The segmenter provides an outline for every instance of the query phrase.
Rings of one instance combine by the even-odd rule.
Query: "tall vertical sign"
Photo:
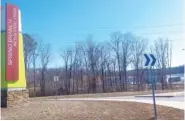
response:
[[[18,8],[15,6],[10,4],[6,4],[6,69],[5,67],[6,79],[8,81],[17,81],[19,77],[19,59],[19,46],[18,48],[19,43],[18,39],[19,35],[18,24]]]

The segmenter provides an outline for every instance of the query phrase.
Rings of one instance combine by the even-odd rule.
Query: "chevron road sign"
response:
[[[153,83],[152,84],[152,94],[153,98],[154,112],[155,118],[157,121],[157,113],[156,104],[155,97],[154,84],[155,82],[153,78],[152,80],[152,68],[155,64],[156,63],[156,59],[153,54],[144,54],[144,55],[146,59],[145,66],[150,66],[151,70],[150,71],[151,75],[150,73],[150,77]]]
[[[153,54],[144,54],[144,55],[146,59],[145,67],[146,66],[154,66],[156,62],[156,59]],[[151,62],[151,63],[150,64],[150,62]]]

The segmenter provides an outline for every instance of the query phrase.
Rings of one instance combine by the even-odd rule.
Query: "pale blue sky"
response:
[[[71,46],[73,46],[75,42],[80,41],[84,41],[88,34],[92,34],[95,41],[104,41],[109,39],[109,35],[113,32],[118,31],[122,31],[123,33],[129,31],[134,33],[139,36],[147,37],[152,44],[153,39],[154,40],[160,36],[163,37],[167,37],[173,40],[173,56],[172,65],[175,66],[184,64],[185,60],[185,52],[181,51],[185,43],[185,38],[183,35],[184,26],[183,15],[183,0],[2,0],[2,5],[6,2],[11,3],[16,5],[20,8],[22,16],[22,30],[27,33],[39,35],[45,43],[49,43],[52,45],[53,59],[51,60],[56,60],[49,66],[54,66],[60,63],[61,60],[58,54],[60,47],[64,50]]]

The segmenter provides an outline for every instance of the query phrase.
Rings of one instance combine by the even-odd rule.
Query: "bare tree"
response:
[[[141,90],[142,82],[140,82],[144,80],[142,78],[143,74],[142,76],[143,72],[143,54],[147,47],[148,43],[148,41],[147,40],[140,37],[136,37],[134,41],[133,40],[132,49],[132,62],[134,69],[136,73],[135,75],[136,77],[137,90]]]
[[[113,87],[113,82],[115,81],[114,77],[114,73],[115,69],[114,71],[115,67],[114,69],[115,65],[114,67],[115,61],[113,60],[111,60],[110,54],[108,51],[107,55],[108,53],[106,60],[105,61],[106,67],[107,71],[106,69],[107,75],[107,77],[106,77],[109,83],[108,82],[109,86],[108,84],[108,89],[109,91],[113,91],[114,90]],[[113,66],[113,68],[110,67]]]
[[[94,93],[96,90],[96,86],[97,70],[97,66],[99,58],[99,52],[98,45],[93,42],[92,40],[92,36],[89,36],[87,39],[86,47],[85,49],[87,53],[86,54],[88,60],[88,64],[90,68],[89,67],[90,71],[90,76],[91,74],[89,86],[89,91]]]
[[[34,48],[35,48],[36,42],[32,37],[32,36],[26,33],[24,33],[23,36],[24,50],[24,57],[26,72],[28,68],[30,63],[31,54]]]
[[[83,81],[83,77],[82,72],[83,71],[82,68],[82,57],[83,53],[82,55],[83,50],[82,52],[82,47],[81,43],[76,43],[74,55],[73,64],[73,81],[77,81],[76,82],[75,86],[76,84],[76,90],[77,94],[79,90],[78,91],[79,87],[79,84],[84,82],[82,82]],[[81,86],[82,88],[82,83]],[[81,82],[80,81],[81,79]]]
[[[116,70],[116,62],[114,58],[112,59],[109,60],[109,61],[112,67],[111,71],[112,69],[112,82],[113,88],[112,86],[113,90],[115,89],[118,90],[119,84],[117,81],[117,80],[116,76],[117,78]]]
[[[121,65],[120,60],[121,62],[121,56],[120,58],[121,54],[120,50],[121,52],[121,46],[120,48],[121,44],[121,41],[123,37],[123,34],[119,32],[116,32],[111,35],[111,39],[109,44],[110,46],[113,50],[116,56],[116,58],[118,69],[119,79],[121,92],[123,89],[122,85],[123,87],[122,78],[121,69]]]
[[[68,94],[70,91],[70,78],[68,73],[70,69],[70,65],[69,67],[70,63],[71,59],[70,59],[72,52],[72,50],[66,50],[68,51],[63,51],[60,55],[62,58],[64,62],[65,70],[65,78],[64,85],[65,83],[65,88]]]
[[[73,84],[73,94],[74,92],[74,79],[73,81],[72,76],[73,62],[73,58],[74,54],[73,50],[69,51],[68,50],[69,56],[69,73],[68,80],[69,78],[68,85],[69,92],[70,94],[71,84]]]
[[[110,45],[114,52],[116,56],[117,63],[119,76],[119,79],[121,87],[121,91],[125,90],[126,92],[127,88],[127,68],[128,66],[131,62],[131,57],[130,59],[132,47],[131,45],[133,40],[133,35],[131,33],[127,33],[123,34],[119,32],[116,32],[111,35],[111,40],[109,45]]]
[[[43,44],[43,42],[40,50],[40,55],[41,69],[41,77],[40,84],[41,92],[44,97],[45,93],[45,89],[46,75],[47,67],[49,63],[51,58],[50,59],[51,55],[51,49],[49,44]]]
[[[40,45],[42,43],[40,40],[40,43],[38,41],[34,43],[34,45],[33,49],[31,53],[31,62],[33,66],[33,75],[34,89],[34,94],[36,90],[36,62],[38,58],[40,49]]]
[[[82,62],[83,68],[81,69],[81,75],[83,73],[83,75],[80,76],[83,76],[81,77],[85,79],[83,83],[85,85],[83,85],[87,92],[89,93],[90,92],[89,87],[90,83],[89,76],[89,69],[90,71],[89,67],[88,58],[86,48],[86,43],[85,43],[83,44],[82,45],[82,59],[83,57]],[[82,69],[84,70],[84,74],[83,72]]]
[[[169,42],[169,41],[170,40],[166,39],[167,40],[160,38],[159,39],[155,41],[155,51],[157,58],[158,56],[157,63],[157,67],[159,71],[160,75],[160,79],[162,87],[162,90],[164,90],[166,85],[165,78],[167,73],[165,72],[167,72],[166,69],[169,64],[168,65],[169,61],[168,63],[169,59],[169,56],[168,58],[169,54],[168,53],[170,49],[168,49],[170,45]]]
[[[106,63],[108,63],[109,49],[107,45],[108,44],[104,44],[104,43],[100,45],[100,54],[99,65],[101,74],[100,74],[102,85],[102,89],[104,93],[105,91],[105,82],[106,78],[105,74],[106,68]]]
[[[168,73],[170,75],[169,84],[171,85],[169,85],[172,90],[171,74],[171,70],[172,56],[172,41],[167,39],[167,59],[166,57],[167,61],[167,66],[169,70]]]
[[[27,87],[29,87],[29,84],[28,84],[30,80],[30,77],[29,79],[30,75],[27,73],[31,70],[29,70],[31,62],[31,61],[33,50],[34,52],[37,45],[37,42],[36,41],[30,34],[24,33],[23,36],[23,40],[24,50],[24,54],[25,68],[26,76],[28,81],[27,82]]]
[[[126,92],[127,90],[127,68],[128,66],[131,62],[131,58],[132,48],[133,50],[132,45],[134,39],[135,39],[133,34],[131,33],[125,33],[123,36],[123,38],[121,42],[122,46],[122,54],[121,58],[122,64],[121,63],[122,67],[123,77],[125,77],[121,80],[123,80],[123,87]]]

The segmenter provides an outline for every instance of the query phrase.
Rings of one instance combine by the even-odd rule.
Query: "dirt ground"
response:
[[[30,98],[32,101],[32,99],[35,100],[46,99],[61,98],[93,98],[91,97],[95,98],[98,97],[96,98],[101,97],[107,97],[122,96],[128,96],[137,95],[141,95],[152,94],[152,91],[138,91],[134,92],[118,92],[106,93],[102,93],[86,94],[79,94],[69,95],[55,96],[39,97]],[[184,89],[180,89],[176,90],[157,90],[154,92],[158,93],[162,93],[173,92],[184,91]]]
[[[39,120],[53,119],[62,120],[62,119],[69,120],[67,119],[74,120],[80,120],[87,119],[85,120],[95,119],[93,120],[102,119],[107,120],[111,119],[130,120],[130,119],[141,120],[141,119],[146,120],[154,119],[153,106],[154,105],[139,103],[129,102],[97,101],[37,101],[35,100],[21,106],[14,107],[8,108],[7,109],[1,108],[1,113],[2,119],[14,119],[25,120],[23,119],[32,120],[36,119]],[[168,120],[179,119],[183,120],[184,118],[184,111],[179,109],[172,108],[161,106],[157,106],[158,115],[158,119],[163,119]]]

